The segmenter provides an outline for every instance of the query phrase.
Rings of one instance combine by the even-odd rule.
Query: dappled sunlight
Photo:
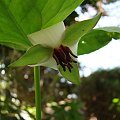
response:
[[[96,117],[92,117],[88,120],[98,120]]]

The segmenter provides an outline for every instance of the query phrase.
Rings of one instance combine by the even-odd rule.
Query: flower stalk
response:
[[[34,77],[35,91],[35,97],[36,111],[36,120],[42,120],[41,117],[41,96],[40,83],[40,67],[39,66],[35,66],[34,69]]]

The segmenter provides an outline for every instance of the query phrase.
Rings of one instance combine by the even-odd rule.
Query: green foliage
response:
[[[22,66],[26,65],[37,64],[45,62],[51,56],[52,50],[45,48],[42,46],[43,44],[38,42],[40,37],[41,39],[43,34],[44,36],[48,33],[43,33],[39,35],[40,34],[37,34],[38,38],[38,40],[36,44],[42,44],[40,45],[34,46],[30,41],[33,39],[29,38],[28,39],[28,35],[37,31],[47,28],[64,20],[83,0],[71,0],[67,1],[61,0],[36,0],[32,1],[28,0],[23,1],[21,0],[15,1],[1,0],[0,9],[1,15],[0,20],[2,21],[0,25],[1,25],[1,30],[0,34],[1,36],[0,43],[19,50],[28,50],[20,59],[10,65],[13,66]],[[77,43],[81,36],[86,33],[89,29],[93,28],[93,27],[99,19],[100,15],[99,16],[93,19],[87,21],[83,24],[82,23],[78,23],[72,26],[68,29],[66,31],[65,36],[65,40],[62,41],[64,41],[68,40],[67,43],[71,43],[71,40],[68,39],[71,38],[73,42],[74,40],[74,44]],[[63,76],[75,82],[78,83],[79,75],[78,68],[74,68],[76,72],[77,69],[77,74],[75,77],[73,73],[70,74],[71,77],[67,77],[68,73],[69,72],[64,72],[60,69]],[[72,32],[76,32],[74,36],[73,37],[70,36]],[[80,25],[81,27],[85,26],[86,27],[83,29],[79,29]],[[88,28],[84,25],[87,24],[88,22],[89,26]],[[57,31],[61,33],[60,37],[62,37],[63,32]],[[49,8],[52,8],[48,11],[48,10]],[[53,48],[56,47],[55,45]],[[41,40],[44,41],[44,39]],[[52,5],[55,4],[54,6]],[[33,46],[35,47],[30,47]],[[77,79],[75,78],[78,77]]]
[[[78,1],[71,0],[67,1],[61,0],[47,0],[49,1],[43,0],[20,0],[15,1],[5,0],[1,0],[0,3],[0,31],[3,31],[1,32],[0,33],[0,43],[4,43],[3,44],[11,47],[11,43],[13,44],[12,47],[23,50],[28,49],[31,45],[30,41],[28,39],[27,35],[34,32],[39,30],[50,26],[59,22],[63,20],[83,1],[81,0],[76,0]],[[53,4],[55,4],[54,6],[53,8]],[[17,47],[15,46],[16,44],[17,46]],[[49,8],[49,13],[48,11]]]
[[[45,28],[57,23],[64,20],[80,3],[84,0],[76,0],[78,1],[72,0],[67,1],[61,0],[33,0],[21,0],[13,1],[7,0],[3,0],[1,1],[5,3],[5,8],[9,9],[9,10],[13,15],[18,23],[19,24],[20,24],[26,34],[29,34],[39,30],[42,28]],[[48,11],[49,9],[49,13]]]
[[[48,48],[46,48],[38,44],[38,45],[32,47],[20,58],[16,61],[9,65],[12,66],[18,66],[33,65],[39,63],[39,64],[42,63],[51,56],[52,52],[52,50]]]
[[[108,27],[98,28],[98,30],[103,30],[101,31],[107,32],[108,35],[112,38],[116,39],[120,39],[120,27],[116,27],[112,26],[114,27]]]
[[[18,65],[29,63],[33,64],[43,59],[43,53],[46,58],[49,51],[40,46],[40,45],[30,48],[32,46],[29,40],[27,35],[29,34],[50,26],[64,20],[83,0],[71,0],[67,1],[63,0],[0,0],[0,43],[7,46],[20,50],[28,50],[24,57]],[[82,83],[80,89],[73,84],[69,85],[66,81],[63,83],[56,81],[60,80],[56,72],[49,69],[42,68],[41,72],[42,76],[41,84],[42,88],[42,100],[43,116],[45,115],[45,120],[55,119],[62,120],[64,115],[64,120],[74,120],[82,119],[79,111],[81,107],[78,99],[75,101],[67,102],[63,105],[58,104],[60,99],[67,98],[68,94],[75,93],[79,98],[79,93],[82,92],[80,98],[82,98],[86,105],[87,110],[84,111],[86,116],[90,117],[91,113],[95,113],[100,119],[105,120],[107,118],[112,119],[113,115],[118,116],[115,118],[119,120],[119,111],[120,106],[119,102],[114,101],[120,99],[119,92],[119,81],[118,79],[120,75],[116,75],[117,74],[116,70],[111,76],[108,72],[104,77],[109,74],[107,81],[102,78],[99,82],[99,78],[103,75],[99,74],[98,73],[98,77],[94,76],[95,82],[89,79],[87,84]],[[0,69],[0,85],[8,81],[7,85],[4,89],[0,86],[0,102],[0,119],[10,120],[17,119],[16,115],[22,120],[24,119],[20,114],[24,109],[30,117],[34,119],[34,114],[32,106],[34,106],[34,97],[33,80],[32,76],[33,71],[26,67],[22,68],[11,69],[11,68],[5,69],[7,67]],[[89,53],[98,49],[102,47],[108,43],[112,38],[120,39],[119,28],[102,28],[91,31],[87,35],[83,36],[81,40],[82,44],[86,42],[89,47],[86,47],[86,45],[81,46],[81,43],[79,43],[79,49],[78,53],[81,54]],[[0,52],[0,58],[2,53],[4,54],[4,58],[0,61],[0,65],[4,64],[8,65],[11,61],[10,57],[15,60],[21,53],[14,51],[14,52],[7,48],[7,50],[3,48]],[[54,111],[55,114],[49,115],[45,113],[46,105],[49,101],[57,101],[57,106],[53,106],[51,107]],[[78,73],[78,69],[74,68],[71,76],[67,70],[67,74],[61,72],[67,76],[72,82],[77,75],[77,83],[79,82],[78,78],[80,77],[74,72]],[[76,38],[81,36],[79,29],[79,24],[81,23],[76,23],[74,27],[74,25],[67,29],[73,29],[72,33],[77,31]],[[69,41],[73,43],[74,38],[72,36]],[[2,74],[1,70],[5,70],[5,75]],[[102,93],[107,91],[107,97]],[[32,110],[32,115],[29,111],[30,107]],[[18,104],[14,101],[19,101],[20,103]],[[107,117],[103,113],[108,113]],[[115,75],[117,76],[115,81],[114,79]],[[87,30],[89,26],[85,26]],[[92,97],[89,93],[93,93]],[[6,58],[5,53],[8,53]],[[100,103],[95,101],[100,100]],[[92,42],[88,40],[93,39]],[[107,83],[108,79],[111,80]],[[71,30],[69,34],[71,36]],[[17,97],[13,96],[17,94]],[[108,109],[103,109],[106,107]],[[103,114],[98,114],[102,112]],[[84,52],[80,50],[86,51]],[[115,74],[114,78],[113,74]]]
[[[81,82],[80,87],[75,86],[77,85],[72,84],[68,84],[68,81],[60,82],[61,80],[57,74],[57,72],[52,70],[48,68],[43,68],[42,66],[41,71],[41,80],[42,86],[41,84],[42,90],[42,116],[44,120],[56,119],[61,120],[61,116],[64,120],[68,119],[68,120],[73,118],[77,120],[76,116],[77,117],[81,119],[79,120],[90,119],[91,114],[98,117],[98,119],[106,120],[107,117],[108,119],[109,120],[119,120],[120,114],[119,110],[120,106],[119,101],[117,102],[114,101],[120,99],[120,94],[119,96],[120,90],[120,82],[119,78],[120,74],[120,70],[118,69],[113,70],[96,72],[90,76],[86,78],[81,78]],[[13,69],[4,67],[6,68],[0,68],[0,85],[3,85],[3,82],[8,84],[4,90],[2,86],[0,86],[0,90],[2,97],[6,96],[7,101],[5,103],[5,99],[1,101],[0,102],[0,115],[3,120],[14,120],[14,118],[17,120],[16,115],[20,114],[22,110],[26,111],[29,116],[34,119],[34,106],[34,99],[33,78],[33,71],[31,68],[27,67],[22,67]],[[13,51],[7,48],[4,48],[6,58],[0,61],[4,61],[6,65],[10,63],[11,54],[12,54],[14,58],[18,57],[20,53],[14,51],[14,55],[13,53]],[[51,111],[55,111],[51,114],[46,111],[48,107],[48,103],[52,103],[56,102],[57,105],[55,106],[52,104],[50,108],[51,108]],[[73,93],[77,95],[78,98],[75,99],[75,102],[72,98],[69,102],[67,96],[73,94]],[[12,103],[13,99],[20,102],[20,107],[18,104],[15,108],[14,105],[15,106],[17,102],[13,102]],[[5,74],[3,76],[1,73],[2,70],[5,70]],[[64,101],[65,104],[63,105],[60,104],[60,101]],[[4,110],[9,112],[3,114]],[[3,52],[1,48],[0,46],[0,51]],[[16,97],[12,95],[17,95],[17,97]],[[113,116],[117,116],[114,119]],[[21,115],[21,120],[23,119]],[[26,77],[28,74],[28,78]],[[82,116],[84,117],[86,118],[82,118]],[[62,117],[63,115],[65,118]],[[10,107],[5,107],[8,106]],[[67,109],[68,111],[65,110]]]
[[[57,0],[48,0],[46,5],[46,1],[42,0],[40,2],[41,4],[41,2],[45,5],[40,8],[44,8],[41,12],[43,18],[42,21],[43,19],[42,24],[42,28],[45,28],[57,23],[64,20],[77,6],[81,4],[83,0],[68,0],[70,1],[59,0],[55,1]],[[49,12],[48,11],[49,8],[52,8]],[[53,5],[54,4],[56,5]]]
[[[104,32],[100,30],[93,30],[90,32],[86,34],[88,35],[83,36],[79,42],[78,47],[78,54],[81,55],[90,53],[95,51],[101,48],[102,47],[103,47],[109,43],[112,39],[107,33],[108,32]]]
[[[79,74],[78,65],[76,63],[72,63],[73,68],[72,68],[71,72],[67,69],[65,72],[61,66],[59,66],[59,70],[62,75],[63,76],[68,80],[72,82],[73,83],[77,84],[78,86],[80,83],[80,78]]]
[[[8,44],[18,45],[17,48],[19,45],[19,49],[26,49],[30,47],[31,45],[31,44],[27,37],[20,26],[19,25],[16,21],[12,14],[9,10],[7,6],[5,4],[3,0],[1,0],[0,3],[0,43],[7,44],[8,47],[10,45]],[[17,47],[15,46],[14,46],[15,48]]]
[[[92,19],[87,20],[80,22],[76,23],[72,25],[66,29],[65,34],[63,39],[63,43],[70,45],[70,46],[76,44],[76,42],[78,42],[82,36],[83,36],[94,27],[100,18],[101,16],[101,14],[98,14],[97,16]]]
[[[93,52],[103,47],[109,43],[112,39],[112,38],[117,39],[119,39],[120,37],[120,28],[118,27],[106,27],[102,28],[94,29],[89,32],[83,36],[79,42],[78,47],[78,53],[79,55],[86,54]]]

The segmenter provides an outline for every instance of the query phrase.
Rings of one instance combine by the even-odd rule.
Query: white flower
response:
[[[77,60],[76,61],[77,55],[78,43],[81,37],[87,33],[87,32],[93,28],[99,19],[100,17],[100,13],[99,15],[95,17],[92,19],[80,22],[77,23],[72,25],[66,29],[63,22],[61,22],[49,27],[28,35],[28,37],[33,46],[19,59],[10,65],[13,66],[23,66],[27,65],[34,66],[44,66],[52,68],[56,70],[59,70],[63,77],[64,77],[68,80],[77,84],[79,84],[79,73],[78,69]]]
[[[71,51],[73,51],[74,54],[77,55],[77,43],[71,46],[67,45],[66,43],[65,45],[63,40],[62,42],[64,35],[65,27],[63,22],[61,22],[57,24],[50,27],[36,32],[29,35],[28,36],[30,40],[33,45],[37,45],[39,44],[45,47],[52,48],[54,51],[55,47],[56,49],[60,47],[61,45],[69,47]],[[53,55],[51,55],[51,57],[47,60],[45,62],[36,64],[36,66],[42,65],[43,66],[49,67],[57,70],[58,69],[57,66],[55,59],[54,60]]]

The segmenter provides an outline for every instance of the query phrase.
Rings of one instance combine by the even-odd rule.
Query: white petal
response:
[[[77,43],[72,45],[68,45],[64,43],[61,44],[70,48],[70,49],[73,53],[73,54],[77,55],[78,41]]]
[[[76,55],[77,55],[77,53],[78,43],[75,44],[71,46],[68,46],[72,52]]]
[[[56,62],[54,58],[52,57],[49,59],[47,59],[49,60],[41,64],[43,66],[48,67],[53,69],[58,70]]]
[[[71,46],[68,46],[73,53],[73,54],[77,56],[77,53],[78,43],[75,44]],[[78,61],[77,58],[75,58],[71,56],[75,61]]]
[[[62,37],[65,30],[65,27],[63,22],[61,22],[45,29],[43,29],[34,33],[33,33],[29,35],[28,36],[28,37],[33,45],[39,44],[50,47],[54,48],[59,46],[62,40]]]

